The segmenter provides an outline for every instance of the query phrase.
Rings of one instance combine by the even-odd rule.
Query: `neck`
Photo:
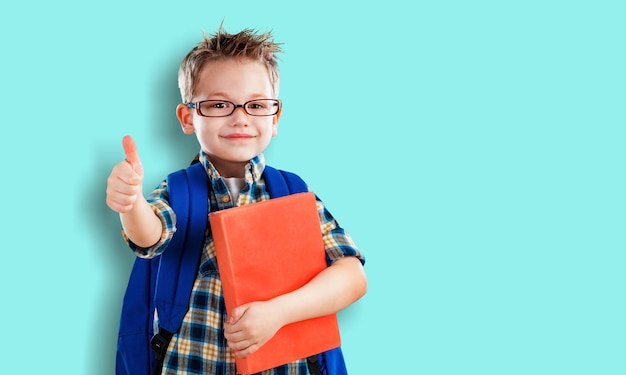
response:
[[[216,157],[212,155],[208,155],[209,159],[217,171],[219,172],[220,176],[227,178],[236,177],[241,178],[245,177],[245,168],[249,161],[241,162],[237,162],[227,161]]]

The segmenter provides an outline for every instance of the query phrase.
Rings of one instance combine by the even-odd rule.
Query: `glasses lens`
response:
[[[233,111],[234,104],[228,101],[210,100],[206,101],[200,102],[200,112],[203,116],[214,117],[219,117],[226,116],[230,115]]]
[[[274,115],[278,112],[279,108],[279,101],[274,99],[260,99],[256,100],[250,101],[245,104],[245,109],[248,114],[255,116],[267,116]]]

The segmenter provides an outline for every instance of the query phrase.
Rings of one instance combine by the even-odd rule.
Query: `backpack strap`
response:
[[[204,242],[208,213],[208,178],[204,166],[200,163],[195,163],[185,169],[180,170],[169,175],[167,180],[170,204],[176,215],[176,231],[172,238],[167,250],[161,256],[155,291],[155,306],[159,319],[159,332],[152,339],[151,344],[157,361],[154,372],[160,374],[164,356],[172,336],[179,329],[183,319],[189,308],[189,299],[198,269]]]
[[[263,173],[268,190],[271,198],[275,198],[297,193],[307,192],[308,188],[305,182],[297,175],[293,173],[281,170],[278,170],[272,167],[266,165]]]

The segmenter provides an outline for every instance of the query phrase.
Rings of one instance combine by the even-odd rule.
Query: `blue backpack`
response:
[[[167,179],[171,206],[176,214],[177,222],[177,229],[166,251],[161,255],[152,259],[136,258],[130,276],[123,302],[119,327],[116,361],[116,375],[157,375],[161,373],[164,356],[172,336],[178,330],[187,311],[194,281],[196,277],[204,242],[204,235],[207,223],[208,207],[207,201],[209,185],[207,174],[202,164],[196,162],[190,166],[169,175]],[[265,166],[264,176],[271,199],[308,190],[304,181],[295,174]],[[314,375],[347,375],[347,371],[340,347],[308,358],[309,371]],[[159,326],[158,335],[154,335],[153,322],[155,307],[159,315]]]

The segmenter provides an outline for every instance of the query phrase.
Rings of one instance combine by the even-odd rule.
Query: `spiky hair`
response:
[[[229,58],[254,60],[262,62],[268,69],[271,84],[276,95],[278,94],[279,73],[276,54],[282,51],[279,43],[274,42],[271,31],[260,33],[252,29],[244,29],[236,34],[231,34],[224,31],[221,24],[216,33],[208,35],[204,33],[203,40],[188,53],[180,65],[178,76],[178,83],[183,102],[191,101],[195,93],[201,71],[207,62]]]

